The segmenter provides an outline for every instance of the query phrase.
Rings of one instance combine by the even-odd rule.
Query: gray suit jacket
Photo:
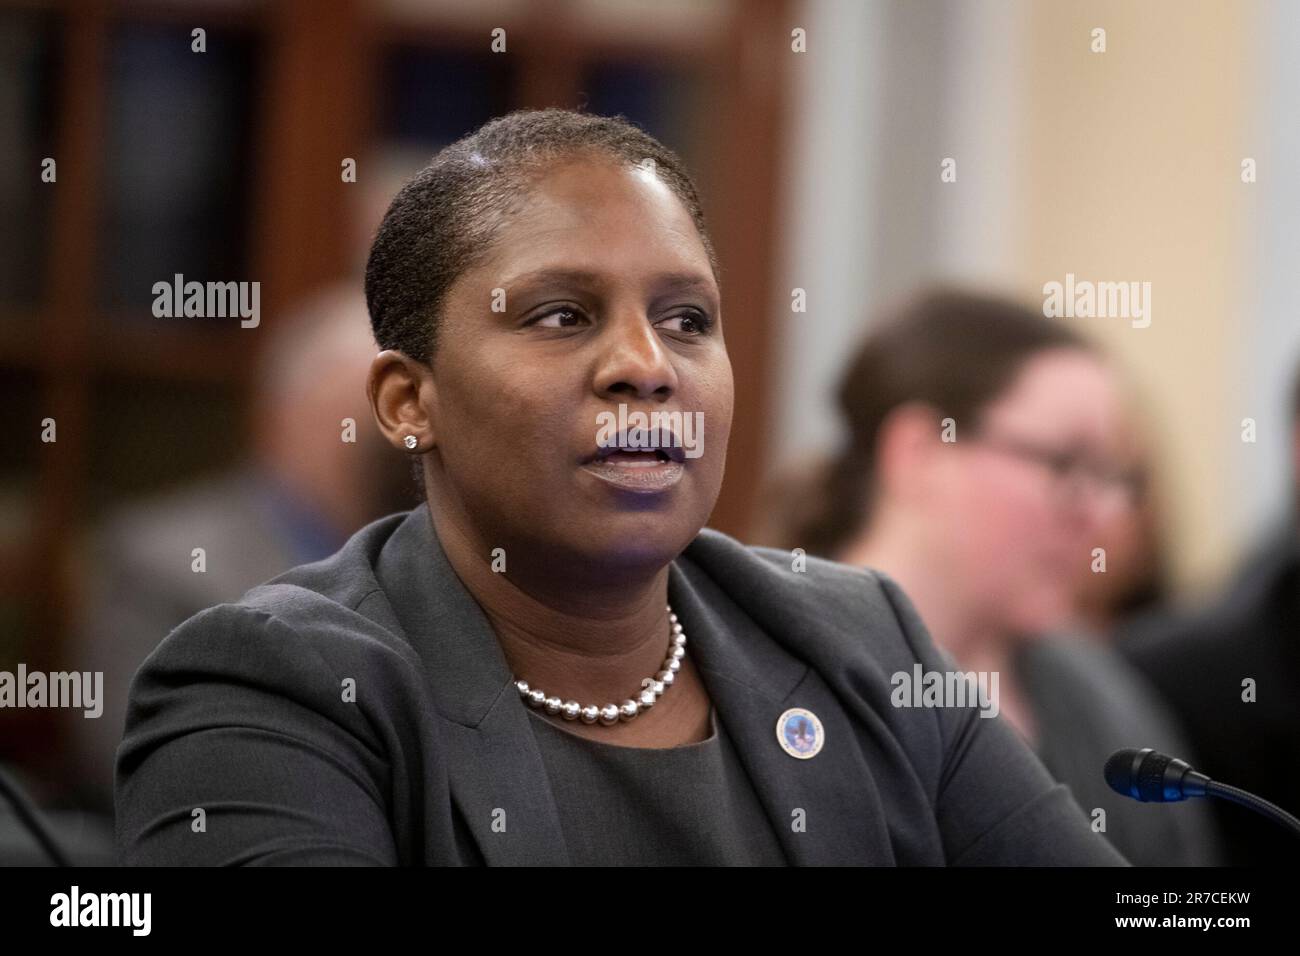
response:
[[[452,571],[433,530],[427,504],[367,524],[329,559],[298,567],[182,623],[149,656],[134,679],[116,768],[117,852],[125,864],[567,864],[565,839],[528,715],[488,619]],[[670,567],[669,600],[691,636],[689,651],[792,864],[1124,865],[1126,861],[1090,828],[1080,807],[1001,718],[984,718],[971,708],[895,708],[890,677],[920,661],[928,671],[951,669],[897,585],[882,574],[809,558],[806,572],[793,571],[787,552],[747,547],[707,528]],[[811,709],[824,724],[824,748],[812,759],[794,759],[777,743],[777,718],[791,706]]]

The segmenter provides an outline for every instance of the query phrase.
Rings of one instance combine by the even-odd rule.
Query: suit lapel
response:
[[[670,603],[678,614],[688,638],[687,650],[693,659],[791,865],[893,864],[894,857],[888,838],[883,807],[860,752],[847,713],[817,673],[774,641],[704,574],[683,558],[673,563],[670,573]],[[809,759],[794,758],[779,744],[776,722],[787,709],[797,707],[812,711],[822,722],[825,740],[821,751]],[[799,814],[805,824],[802,833],[794,827]]]
[[[488,865],[569,865],[569,857],[542,758],[525,709],[515,690],[507,661],[485,615],[453,571],[434,532],[427,504],[422,504],[410,513],[384,546],[375,572],[409,641],[424,662],[434,703],[444,720],[439,740],[444,749],[451,793]]]

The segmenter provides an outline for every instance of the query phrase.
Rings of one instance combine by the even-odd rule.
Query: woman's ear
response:
[[[367,394],[377,425],[387,441],[400,451],[419,453],[429,451],[436,445],[436,388],[430,367],[419,363],[397,350],[387,349],[378,353],[372,361],[366,383]]]
[[[928,404],[920,401],[909,401],[895,407],[884,417],[877,435],[876,460],[877,487],[881,493],[890,497],[924,495],[928,494],[931,473],[936,460],[936,453],[943,450],[943,425],[936,410]]]

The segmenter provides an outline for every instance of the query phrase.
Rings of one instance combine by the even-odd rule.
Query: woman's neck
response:
[[[490,550],[453,520],[430,509],[440,543],[454,571],[486,614],[515,676],[552,695],[586,704],[622,703],[644,679],[660,672],[670,644],[670,625],[666,610],[668,566],[648,570],[643,576],[625,572],[613,581],[599,582],[594,576],[578,574],[570,562],[546,555],[523,555],[507,551],[505,573],[493,570]]]
[[[982,615],[956,575],[942,565],[925,542],[923,529],[901,527],[897,524],[878,522],[876,527],[861,535],[842,550],[838,561],[880,570],[895,580],[914,605],[934,642],[947,650],[965,669],[1004,670],[1011,650],[1009,636]]]

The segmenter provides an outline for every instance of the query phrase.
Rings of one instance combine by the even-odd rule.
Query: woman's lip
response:
[[[640,448],[598,448],[581,459],[580,463],[584,464],[590,462],[606,459],[616,456],[652,455],[659,456],[681,463],[689,457],[681,447],[668,445],[660,447]]]
[[[599,460],[621,463],[636,467],[648,467],[666,460],[666,456],[662,459],[657,451],[628,451],[618,450],[602,456]]]
[[[674,461],[666,461],[639,454],[635,460],[623,460],[621,453],[607,457],[583,464],[581,468],[597,478],[622,490],[647,494],[662,492],[678,484],[685,470],[685,464]]]

